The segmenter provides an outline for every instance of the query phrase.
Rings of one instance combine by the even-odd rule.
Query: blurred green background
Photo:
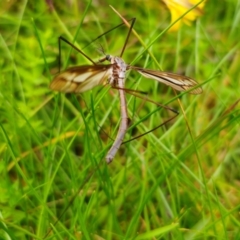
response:
[[[171,22],[171,13],[162,1],[79,1],[75,0],[53,1],[2,1],[0,12],[0,172],[0,239],[226,239],[240,239],[240,164],[239,98],[240,30],[240,1],[207,1],[198,18],[189,25],[184,24],[173,31],[166,31]],[[122,145],[113,162],[107,166],[104,158],[117,133],[120,117],[120,108],[117,90],[100,86],[80,95],[53,93],[48,86],[58,70],[58,37],[63,36],[81,49],[98,36],[122,22],[109,6],[110,4],[127,19],[137,18],[134,28],[140,39],[132,32],[123,56],[125,62],[137,66],[185,74],[197,80],[203,89],[202,95],[181,94],[177,101],[176,93],[170,88],[143,77],[132,70],[127,76],[126,88],[144,91],[151,100],[178,110],[180,114],[172,121],[144,136]],[[126,135],[125,140],[146,132],[166,121],[174,114],[164,109],[160,109],[154,104],[127,94],[129,116],[132,121],[132,126]],[[94,41],[84,51],[90,58],[97,62],[102,56],[97,50],[101,45],[106,53],[119,56],[129,28],[123,26]],[[61,45],[61,70],[70,66],[92,64],[79,53],[66,44]]]

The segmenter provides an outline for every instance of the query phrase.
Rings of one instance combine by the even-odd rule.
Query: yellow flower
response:
[[[169,9],[171,13],[171,23],[173,23],[175,21],[184,14],[195,5],[201,1],[199,0],[163,0]],[[198,17],[202,15],[202,10],[204,6],[205,2],[204,0],[202,3],[201,3],[195,8],[191,11],[189,12],[181,19],[172,26],[170,30],[173,31],[175,31],[181,27],[182,22],[188,25],[192,24],[191,23],[191,21],[193,21]]]

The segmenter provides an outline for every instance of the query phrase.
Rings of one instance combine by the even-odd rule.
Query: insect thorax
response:
[[[107,59],[113,64],[112,71],[112,76],[111,74],[108,80],[109,84],[113,85],[111,86],[115,86],[119,87],[119,83],[120,80],[123,84],[124,83],[125,77],[125,73],[127,68],[127,64],[119,57],[115,57],[108,55],[108,57]],[[120,86],[120,87],[124,87],[122,86]]]

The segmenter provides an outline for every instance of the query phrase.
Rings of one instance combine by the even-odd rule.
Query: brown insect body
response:
[[[108,83],[113,87],[117,87],[119,92],[121,108],[121,120],[120,125],[117,136],[112,146],[108,152],[106,158],[107,163],[111,162],[116,154],[122,142],[128,127],[128,119],[126,102],[124,89],[125,79],[125,74],[127,70],[133,70],[137,71],[142,75],[147,78],[153,79],[165,84],[179,91],[184,91],[188,90],[197,85],[197,82],[192,79],[188,77],[172,73],[148,69],[127,65],[122,58],[118,57],[114,57],[110,55],[106,55],[101,61],[102,62],[106,60],[112,64],[104,65],[103,64],[90,66],[86,65],[82,66],[71,67],[60,73],[54,78],[49,87],[53,90],[68,93],[81,93],[89,90],[99,85]],[[201,86],[196,88],[189,92],[193,94],[199,94],[203,92]]]

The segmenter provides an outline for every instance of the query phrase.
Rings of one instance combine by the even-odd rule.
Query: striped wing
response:
[[[53,80],[50,85],[50,89],[57,91],[68,93],[79,93],[84,92],[93,88],[98,85],[103,84],[109,77],[112,73],[112,65],[91,65],[89,66],[78,66],[69,68],[55,76]]]
[[[137,67],[129,66],[129,69],[133,69],[137,71],[145,77],[148,78],[156,80],[159,82],[163,83],[179,91],[185,91],[190,89],[199,84],[194,80],[188,77],[172,73],[159,71],[147,69],[145,69]],[[194,94],[201,94],[202,92],[202,88],[200,87],[198,87],[189,92],[191,93]]]

